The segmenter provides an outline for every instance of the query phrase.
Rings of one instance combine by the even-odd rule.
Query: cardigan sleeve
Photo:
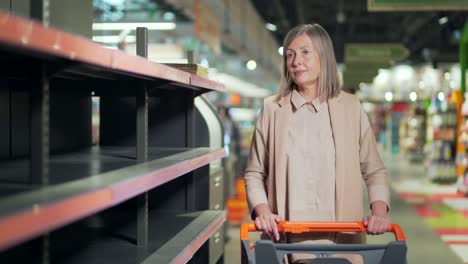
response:
[[[375,201],[379,200],[385,202],[390,209],[390,196],[387,172],[378,152],[377,145],[374,134],[370,125],[367,114],[361,109],[360,120],[361,118],[360,153],[360,165],[362,176],[367,187],[368,192],[369,202],[371,204]]]
[[[244,175],[249,210],[253,220],[255,217],[253,210],[256,206],[263,203],[268,204],[266,185],[266,179],[268,176],[268,151],[267,142],[264,133],[265,129],[264,114],[264,109],[262,109],[258,117],[255,130],[253,134],[249,156],[248,158]]]

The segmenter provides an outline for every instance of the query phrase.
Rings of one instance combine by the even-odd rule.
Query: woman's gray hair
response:
[[[305,33],[309,36],[319,56],[321,64],[321,70],[318,79],[318,93],[320,101],[324,101],[337,96],[340,91],[339,79],[335,56],[331,40],[328,34],[324,28],[318,24],[303,24],[295,27],[288,32],[283,43],[283,72],[280,84],[280,89],[276,99],[278,100],[282,97],[291,93],[297,86],[293,81],[287,69],[287,64],[286,62],[287,58],[286,53],[288,47],[295,38]]]

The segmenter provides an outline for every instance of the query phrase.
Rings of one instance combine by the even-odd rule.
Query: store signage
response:
[[[399,61],[405,59],[409,54],[409,50],[401,44],[347,44],[345,48],[345,59],[346,63],[351,62],[382,62]]]
[[[374,62],[347,62],[345,63],[346,71],[359,72],[377,72],[379,68],[380,69],[390,68],[393,65],[388,62],[389,61],[376,62],[372,61]]]
[[[344,88],[348,88],[353,87],[354,89],[358,89],[360,83],[372,83],[374,78],[378,73],[377,69],[370,69],[367,71],[356,71],[352,69],[347,68],[343,73],[343,86]]]
[[[200,1],[202,0],[195,0],[194,5],[194,34],[196,38],[197,38],[210,47],[215,53],[220,54],[221,50],[220,24],[219,19],[213,11],[205,4]]]
[[[343,74],[343,79],[349,80],[353,80],[363,82],[372,82],[373,78],[377,75],[378,71],[361,72],[349,71],[345,71]]]
[[[452,10],[456,11],[461,10],[468,10],[468,0],[368,0],[368,11],[399,11],[397,10],[405,11],[422,11],[445,10]]]

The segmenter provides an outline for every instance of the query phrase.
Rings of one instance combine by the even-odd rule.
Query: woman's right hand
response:
[[[281,220],[279,216],[275,214],[272,213],[268,205],[266,204],[258,204],[254,209],[256,215],[255,222],[254,222],[257,230],[267,234],[270,238],[278,240],[280,239],[277,225],[280,221]]]

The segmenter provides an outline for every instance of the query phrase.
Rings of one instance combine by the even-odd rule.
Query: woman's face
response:
[[[309,85],[316,84],[321,70],[320,59],[318,54],[309,36],[304,33],[295,38],[290,44],[286,51],[286,59],[287,69],[295,84],[296,84],[300,87],[304,88]]]

